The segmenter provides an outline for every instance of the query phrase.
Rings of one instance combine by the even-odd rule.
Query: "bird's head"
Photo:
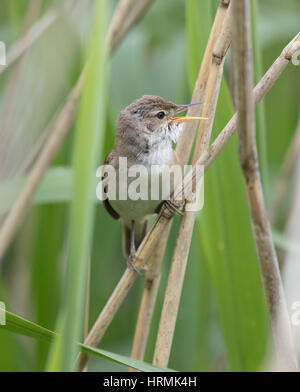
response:
[[[182,123],[188,121],[195,121],[205,119],[204,117],[174,117],[178,114],[188,109],[191,106],[198,105],[200,104],[177,105],[158,96],[146,95],[131,104],[121,113],[120,120],[125,117],[133,124],[140,130],[156,137],[168,138],[176,143],[182,127]]]

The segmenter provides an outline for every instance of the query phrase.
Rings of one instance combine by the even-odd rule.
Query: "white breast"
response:
[[[173,156],[172,141],[176,142],[182,129],[182,126],[173,126],[171,129],[167,128],[163,130],[163,137],[160,136],[159,143],[157,143],[157,135],[148,134],[149,150],[147,153],[141,152],[138,156],[135,164],[142,165],[147,169],[148,181],[148,200],[133,200],[129,197],[125,200],[110,200],[111,205],[119,214],[125,222],[129,222],[134,219],[139,219],[148,215],[153,214],[163,199],[160,192],[159,200],[153,200],[151,196],[151,172],[162,173],[165,169],[165,167],[173,164]],[[135,180],[134,177],[132,180],[128,179],[128,187],[131,182]],[[159,180],[159,188],[161,191],[161,176]],[[172,184],[171,186],[171,192],[173,189]],[[117,188],[117,196],[118,194],[118,186]]]

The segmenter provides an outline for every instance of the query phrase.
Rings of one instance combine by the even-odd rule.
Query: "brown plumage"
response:
[[[175,161],[175,156],[172,147],[173,142],[176,142],[181,131],[181,123],[182,118],[172,118],[175,114],[186,110],[189,105],[177,105],[158,96],[146,95],[134,102],[123,110],[120,114],[118,121],[117,133],[114,146],[105,159],[105,164],[112,165],[118,172],[119,166],[119,158],[123,157],[127,158],[128,168],[135,164],[144,165],[149,173],[154,164],[158,167],[171,166]],[[148,216],[156,213],[158,208],[161,204],[162,200],[152,200],[149,196],[148,200],[105,200],[104,205],[108,213],[115,219],[122,219],[124,224],[123,235],[123,249],[126,256],[130,256],[128,260],[128,264],[131,268],[135,259],[135,249],[138,248],[146,233],[147,227]]]

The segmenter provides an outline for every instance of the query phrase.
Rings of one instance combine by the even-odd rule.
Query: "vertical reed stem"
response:
[[[249,9],[249,4],[247,0],[233,0],[233,61],[236,104],[238,114],[239,158],[245,181],[247,190],[253,230],[258,254],[273,334],[280,371],[298,371],[297,361],[292,339],[290,323],[277,258],[272,239],[270,227],[266,212],[259,169],[255,129],[255,103],[253,91],[253,72]]]

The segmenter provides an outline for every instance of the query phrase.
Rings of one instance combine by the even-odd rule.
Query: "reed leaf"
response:
[[[208,171],[205,177],[205,201],[204,208],[198,219],[198,227],[200,238],[198,245],[200,257],[200,263],[205,263],[206,267],[202,271],[209,271],[206,278],[210,280],[216,301],[221,329],[223,333],[224,346],[215,357],[219,363],[221,357],[221,369],[229,369],[237,371],[257,370],[260,366],[265,353],[267,338],[267,328],[265,304],[254,243],[251,237],[251,230],[246,197],[243,187],[243,181],[238,164],[236,138],[234,139],[221,155],[216,163]],[[202,15],[207,19],[208,11],[208,3],[187,1],[188,13],[187,11],[189,29],[192,33],[188,34],[190,63],[197,61],[197,53],[202,46],[202,36],[197,25]],[[223,81],[214,124],[214,138],[223,127],[233,113],[232,105],[226,82]],[[190,78],[194,77],[193,67],[189,66]],[[209,33],[210,26],[206,19],[207,30],[204,35]],[[206,315],[205,304],[202,303],[203,311]]]
[[[88,260],[91,243],[94,218],[95,206],[91,196],[95,192],[94,181],[96,170],[97,158],[101,153],[104,132],[106,71],[105,50],[104,42],[106,23],[106,1],[102,0],[95,3],[94,24],[91,34],[91,42],[88,55],[88,64],[83,95],[80,107],[75,136],[73,158],[74,170],[73,199],[71,205],[69,234],[70,238],[70,244],[67,267],[66,288],[63,296],[58,328],[62,339],[56,339],[57,348],[52,350],[48,365],[50,369],[60,371],[70,371],[74,369],[76,355],[78,351],[74,343],[82,338],[84,319],[84,309]]]
[[[29,321],[14,314],[10,312],[6,311],[6,326],[0,326],[0,330],[7,331],[24,336],[32,338],[36,340],[41,340],[48,343],[58,338],[57,337],[56,333],[35,323]],[[128,357],[113,353],[103,350],[93,348],[82,344],[78,344],[74,343],[84,352],[88,353],[125,366],[130,366],[134,368],[143,372],[158,371],[173,371],[169,369],[164,369],[153,366],[142,361],[134,360]]]

